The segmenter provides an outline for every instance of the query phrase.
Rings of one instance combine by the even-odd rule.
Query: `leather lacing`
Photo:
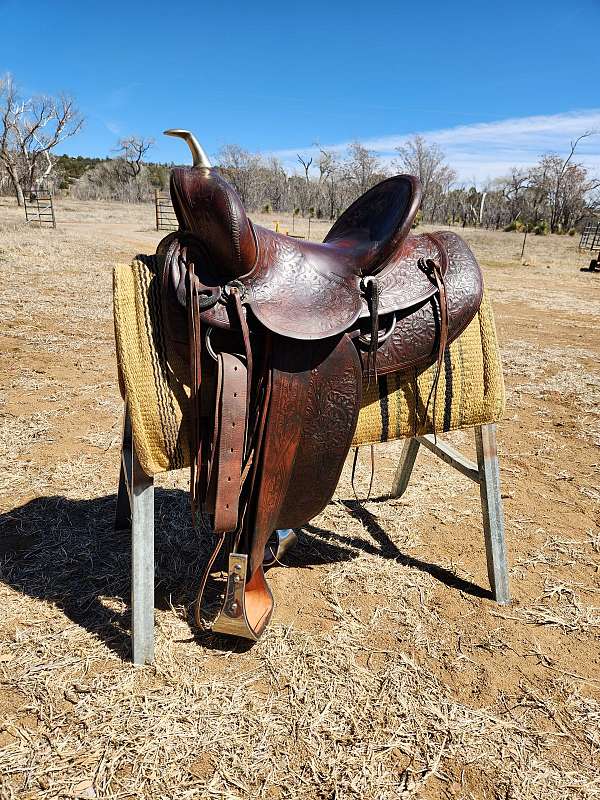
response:
[[[425,419],[433,396],[432,424],[434,440],[437,440],[436,413],[439,381],[443,366],[444,357],[448,341],[449,320],[447,295],[445,281],[441,266],[438,262],[430,258],[420,258],[416,264],[436,283],[438,293],[440,324],[437,353],[436,370],[425,408]]]
[[[188,341],[189,345],[191,428],[190,456],[190,491],[192,514],[195,520],[199,505],[199,484],[201,479],[200,468],[202,461],[202,439],[199,426],[200,422],[201,352],[199,345],[201,341],[201,328],[198,285],[192,260],[187,258],[187,247],[184,246],[178,253],[180,264],[186,268],[187,278]]]
[[[366,276],[362,281],[363,290],[368,304],[370,319],[370,337],[367,354],[366,377],[368,386],[372,380],[377,381],[377,366],[376,362],[377,352],[379,345],[379,312],[380,290],[378,279],[373,276]]]
[[[433,439],[437,442],[437,408],[438,388],[448,341],[449,323],[449,316],[447,294],[442,265],[432,258],[419,258],[416,265],[435,282],[437,290],[440,326],[437,351],[436,370],[425,408],[425,419],[433,397],[432,418]],[[369,309],[370,319],[370,334],[368,344],[365,373],[368,387],[373,379],[378,380],[376,360],[378,349],[382,342],[379,332],[379,309],[380,289],[377,277],[368,276],[362,280],[362,286]],[[359,448],[355,448],[352,470],[351,483],[357,503],[367,502],[371,496],[375,467],[374,446],[371,445],[371,468],[368,494],[363,502],[359,499],[355,486],[355,478],[358,459]],[[440,254],[444,251],[430,233],[429,238],[433,241]]]

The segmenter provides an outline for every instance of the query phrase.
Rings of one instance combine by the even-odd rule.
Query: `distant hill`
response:
[[[81,156],[60,155],[55,158],[54,174],[60,178],[59,189],[66,190],[79,178],[86,172],[99,164],[113,160],[109,158],[96,158]],[[166,184],[165,177],[168,182],[168,174],[175,163],[144,162],[149,171],[151,183],[158,188],[164,188]]]
[[[108,159],[92,158],[81,156],[75,156],[61,155],[56,158],[54,169],[55,174],[59,175],[61,179],[59,186],[60,189],[68,189],[72,182],[83,175],[87,170]]]

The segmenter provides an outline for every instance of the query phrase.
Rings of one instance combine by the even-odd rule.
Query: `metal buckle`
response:
[[[213,329],[212,327],[209,327],[205,335],[205,343],[206,349],[209,354],[214,360],[215,362],[219,360],[212,346],[210,339]]]
[[[377,283],[377,277],[373,275],[368,275],[360,278],[360,288],[364,294],[366,292],[372,283]]]
[[[200,310],[203,311],[208,309],[215,305],[221,298],[222,291],[220,287],[216,286],[217,287],[211,287],[204,290],[196,290],[196,296],[198,304]]]
[[[231,294],[232,289],[236,289],[239,293],[240,297],[240,300],[242,303],[246,301],[248,296],[248,291],[246,286],[241,281],[237,280],[232,280],[224,285],[222,288],[222,293],[225,298],[229,298]]]

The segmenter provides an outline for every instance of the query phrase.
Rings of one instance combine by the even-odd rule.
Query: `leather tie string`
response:
[[[235,286],[229,291],[241,330],[246,359],[247,371],[247,397],[251,398],[251,392],[253,372],[253,358],[252,354],[249,329],[239,290]]]
[[[356,447],[354,453],[351,480],[351,484],[354,495],[358,504],[362,509],[362,503],[370,501],[373,484],[375,472],[375,466],[374,445],[371,443],[370,448],[371,463],[370,461],[370,477],[369,486],[366,498],[362,501],[359,497],[355,485],[355,478],[357,469],[357,465],[360,447]]]
[[[370,333],[370,339],[367,356],[367,367],[366,371],[367,381],[367,385],[370,386],[372,380],[377,381],[377,353],[379,341],[379,311],[380,289],[378,279],[372,276],[367,276],[362,282],[369,310],[371,326]]]
[[[192,512],[194,519],[199,507],[199,486],[201,457],[200,409],[201,363],[201,354],[199,345],[201,340],[199,299],[197,281],[193,261],[187,258],[187,247],[182,247],[179,257],[181,263],[187,268],[188,312],[188,326],[190,377],[191,435],[190,491]]]
[[[430,403],[433,396],[432,423],[434,438],[436,440],[436,414],[438,387],[448,340],[449,321],[448,316],[448,304],[446,288],[443,272],[439,264],[431,258],[420,258],[417,265],[435,282],[438,292],[440,320],[440,332],[438,342],[437,364],[435,376],[429,394],[425,410],[425,417],[427,415]]]

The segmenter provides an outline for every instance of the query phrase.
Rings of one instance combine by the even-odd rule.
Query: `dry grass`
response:
[[[120,414],[111,329],[111,266],[155,245],[151,207],[62,202],[57,231],[26,229],[18,212],[0,200],[0,269],[9,277],[0,288],[1,343],[0,432],[0,798],[301,798],[312,799],[456,798],[460,800],[589,800],[600,797],[598,754],[600,743],[600,582],[599,397],[597,276],[582,274],[573,239],[530,237],[527,268],[519,263],[520,235],[464,231],[484,263],[496,310],[507,367],[510,403],[499,436],[514,603],[499,609],[488,597],[477,489],[424,453],[404,498],[355,503],[346,467],[334,502],[300,534],[300,548],[270,577],[278,603],[273,625],[254,648],[193,632],[189,609],[209,541],[190,527],[185,474],[164,475],[157,491],[156,666],[131,668],[129,657],[129,558],[127,537],[112,531]],[[402,446],[397,442],[379,450],[377,485],[384,496]],[[451,438],[468,451],[471,435],[462,431]],[[358,477],[364,493],[369,477],[366,466]]]

